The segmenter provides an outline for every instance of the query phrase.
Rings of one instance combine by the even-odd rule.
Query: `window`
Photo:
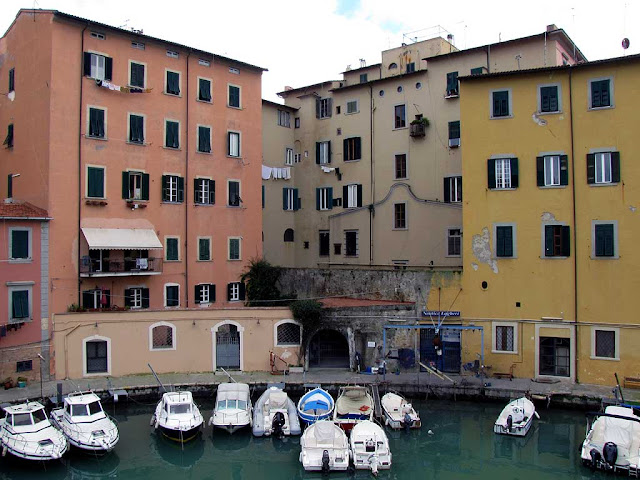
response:
[[[179,237],[165,237],[165,261],[179,261]]]
[[[165,147],[170,148],[178,149],[180,147],[179,138],[179,122],[169,120],[165,120]]]
[[[320,230],[319,233],[319,256],[330,256],[330,231]]]
[[[607,258],[618,258],[617,235],[617,222],[597,221],[592,221],[592,258],[596,258],[600,257]]]
[[[454,177],[444,177],[444,203],[458,203],[462,202],[462,176],[456,176]]]
[[[175,332],[175,326],[171,324],[163,322],[158,323],[160,324],[155,324],[150,327],[151,333],[151,343],[150,350],[174,350],[175,348],[174,342]]]
[[[362,73],[364,74],[360,74],[359,80],[360,78],[360,83],[367,83],[368,79],[368,74],[366,73]]]
[[[179,284],[165,284],[165,307],[177,307],[180,305]]]
[[[285,148],[285,165],[293,165],[294,161],[294,150],[291,148]]]
[[[89,115],[88,136],[94,138],[105,138],[105,111],[104,109],[89,107]]]
[[[316,98],[316,118],[320,119],[327,118],[331,117],[332,113],[332,98]]]
[[[288,211],[296,211],[300,209],[301,205],[300,206],[301,201],[298,195],[298,189],[285,187],[283,190],[283,210]]]
[[[137,287],[132,287],[124,290],[124,303],[125,307],[129,307],[133,309],[142,308],[149,308],[149,300],[150,296],[149,292],[149,288]]]
[[[331,142],[329,141],[324,141],[322,142],[316,142],[316,164],[327,164],[331,163],[331,150],[330,146]]]
[[[551,337],[541,337],[539,339],[539,374],[543,375],[560,376],[569,377],[571,368],[570,365],[571,356],[570,352],[571,348],[571,341],[569,338]]]
[[[145,64],[138,63],[131,61],[130,64],[130,78],[129,85],[134,87],[145,88]]]
[[[594,358],[619,360],[619,329],[615,328],[610,328],[592,327],[592,338],[591,357]]]
[[[211,237],[198,237],[198,261],[211,261]]]
[[[233,74],[238,75],[240,74],[240,70],[238,68],[230,67],[229,68],[229,73]]]
[[[199,59],[198,62],[199,65],[207,67],[210,67],[210,61],[205,59]]]
[[[447,230],[448,234],[448,239],[447,256],[461,256],[461,229],[457,228],[450,228]]]
[[[233,157],[240,157],[240,133],[236,132],[228,132],[228,140],[227,144],[228,148],[227,151],[227,155]]]
[[[562,225],[544,225],[544,257],[570,257],[570,227]]]
[[[343,141],[343,149],[344,161],[361,160],[361,137],[354,137],[352,138],[345,138]]]
[[[458,71],[448,73],[446,78],[447,82],[446,95],[447,97],[451,97],[458,96],[459,89],[458,88]]]
[[[389,70],[397,69],[397,65],[394,61],[393,63],[389,64]]]
[[[296,164],[301,162],[301,158],[302,158],[300,153],[294,153],[294,163],[296,163]]]
[[[396,105],[394,108],[394,128],[398,129],[399,128],[406,128],[406,107],[403,103],[403,105]]]
[[[198,146],[197,151],[201,153],[211,153],[211,128],[207,126],[198,126]]]
[[[112,77],[112,59],[95,53],[84,52],[84,66],[83,64],[84,75],[99,80],[103,80],[110,81]]]
[[[564,155],[547,155],[545,156],[537,157],[536,161],[537,177],[537,186],[561,186],[568,185],[568,156]]]
[[[86,362],[85,369],[87,374],[109,373],[108,356],[109,346],[107,341],[97,339],[95,340],[85,341],[85,354]]]
[[[141,172],[130,171],[122,172],[122,198],[126,200],[149,200],[149,174]]]
[[[334,255],[341,255],[342,248],[342,244],[340,243],[335,243],[334,246]]]
[[[20,287],[9,287],[10,301],[10,314],[9,323],[16,323],[23,322],[30,319],[31,306],[30,293],[30,288]]]
[[[91,309],[110,308],[111,304],[111,299],[110,290],[101,289],[96,289],[86,290],[82,292],[82,306],[87,309]]]
[[[358,230],[348,230],[344,232],[345,234],[345,256],[357,257],[359,252],[358,247]]]
[[[406,203],[395,203],[394,206],[394,229],[407,229],[406,207]]]
[[[214,284],[199,284],[195,286],[195,293],[194,300],[196,304],[207,304],[214,303],[216,299],[216,290]]]
[[[515,227],[512,225],[495,225],[494,236],[495,234],[495,249],[496,257],[503,258],[515,258]]]
[[[14,129],[14,125],[13,124],[9,124],[7,128],[7,135],[3,143],[3,145],[7,145],[7,148],[12,148],[13,146]]]
[[[298,117],[297,116],[294,120],[294,127],[296,128],[300,128],[300,118]]]
[[[233,282],[228,284],[227,289],[227,297],[228,301],[241,301],[245,299],[245,287],[244,283],[240,282]]]
[[[14,228],[10,228],[9,247],[9,256],[10,260],[31,260],[31,229]]]
[[[346,114],[354,114],[359,112],[359,104],[358,100],[350,100],[352,101],[347,101],[346,106]]]
[[[131,43],[131,47],[137,49],[141,50],[145,50],[145,45],[144,43],[132,41]]]
[[[129,114],[129,142],[133,143],[142,144],[144,143],[144,116],[140,115],[133,114]]]
[[[538,111],[541,113],[555,113],[560,112],[561,108],[560,109],[559,86],[557,85],[549,85],[547,86],[540,86],[538,94],[539,96],[539,100]]]
[[[181,203],[184,201],[184,178],[174,175],[162,175],[162,202]]]
[[[15,68],[13,68],[9,70],[8,92],[11,92],[15,90]]]
[[[198,100],[206,102],[211,102],[211,80],[202,78],[198,78]]]
[[[510,324],[493,322],[494,334],[494,340],[493,351],[498,352],[517,353],[516,342],[517,336],[516,332],[517,324]]]
[[[240,86],[228,85],[228,107],[239,108],[241,107]]]
[[[294,242],[294,230],[290,228],[287,228],[284,233],[284,236],[283,241],[288,243],[293,242]]]
[[[500,90],[498,91],[492,91],[491,93],[492,97],[491,118],[509,117],[511,116],[510,103],[510,98],[511,94],[510,90]]]
[[[488,188],[493,189],[509,189],[518,187],[518,158],[502,158],[500,159],[490,159],[488,162]]]
[[[20,361],[16,362],[16,372],[20,372],[31,371],[33,370],[33,367],[32,360],[28,360],[26,361]]]
[[[87,166],[87,187],[86,194],[88,198],[105,198],[105,167],[97,167]]]
[[[470,74],[473,75],[480,75],[484,73],[486,69],[484,68],[486,67],[476,67],[470,69]]]
[[[198,205],[215,205],[215,181],[210,179],[202,178],[195,178],[194,181],[194,203]]]
[[[176,96],[180,95],[180,73],[174,71],[166,70],[166,88],[165,93],[172,95],[176,95]]]
[[[410,62],[406,64],[406,73],[411,73],[415,72],[415,62]]]
[[[289,320],[284,320],[277,323],[275,327],[276,331],[276,346],[297,346],[301,345],[302,339],[302,326]]]
[[[169,50],[166,51],[166,56],[172,58],[179,58],[179,53],[175,51]]]
[[[600,153],[595,153],[587,154],[587,184],[599,184],[620,183],[620,152],[602,152]]]
[[[287,127],[285,128],[290,128],[290,112],[282,110],[277,110],[277,124],[280,126]]]
[[[395,179],[405,179],[408,177],[407,172],[407,154],[395,154]]]
[[[460,121],[453,121],[448,123],[449,143],[449,147],[454,148],[460,146]]]
[[[362,206],[362,184],[352,184],[350,185],[343,185],[343,208],[354,208]]]
[[[598,80],[591,80],[589,89],[590,99],[590,108],[600,108],[613,106],[612,101],[611,83],[612,83],[611,79],[600,79]]]
[[[333,205],[333,187],[322,187],[320,188],[316,188],[316,210],[331,210]]]
[[[240,181],[228,181],[228,205],[237,207],[240,206],[241,199],[240,194]]]

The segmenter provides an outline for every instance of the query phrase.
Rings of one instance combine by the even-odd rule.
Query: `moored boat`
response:
[[[395,393],[389,392],[384,395],[381,399],[381,403],[385,419],[385,425],[389,426],[393,429],[399,429],[403,428],[408,429],[421,427],[421,420],[418,414],[411,404],[403,397]]]
[[[203,423],[203,418],[197,406],[194,402],[191,392],[186,391],[180,392],[170,392],[164,393],[151,419],[151,425],[162,432],[167,438],[181,442],[186,442],[194,438],[199,432]]]
[[[212,416],[209,421],[209,425],[226,430],[231,433],[252,423],[252,405],[250,397],[250,390],[248,384],[238,383],[224,383],[219,385],[217,390],[215,407]]]
[[[367,388],[363,386],[345,386],[340,388],[339,395],[336,401],[333,416],[333,421],[345,431],[350,431],[356,423],[368,420],[373,420],[374,408],[373,400]]]
[[[98,453],[105,453],[111,451],[119,440],[118,428],[114,420],[104,412],[99,397],[92,392],[77,392],[66,397],[62,408],[51,410],[51,421],[67,438],[70,444],[83,450]]]
[[[17,457],[29,460],[39,460],[44,461],[58,459],[68,450],[68,442],[64,434],[51,424],[42,405],[38,402],[27,402],[19,405],[4,407],[5,417],[0,420],[0,442],[2,446],[2,455],[9,453]]]
[[[369,420],[365,420],[358,423],[352,428],[350,436],[350,447],[354,465],[356,469],[363,469],[370,470],[376,476],[379,469],[391,469],[392,455],[389,446],[389,441],[382,427]]]
[[[528,432],[532,424],[534,416],[539,417],[532,402],[527,397],[521,397],[510,402],[506,405],[498,417],[494,425],[494,433],[516,436],[525,436]]]
[[[300,439],[301,451],[299,458],[303,466],[306,471],[321,471],[325,473],[332,471],[345,471],[349,467],[350,457],[348,440],[344,431],[338,427],[330,420],[318,420],[307,428]]]
[[[253,432],[254,436],[269,436],[273,435],[279,437],[291,435],[300,435],[301,431],[300,424],[297,414],[296,408],[293,402],[283,390],[277,386],[269,386],[256,403],[254,409]]]
[[[328,418],[332,415],[335,403],[333,399],[329,393],[321,388],[317,387],[309,391],[302,396],[298,403],[297,409],[299,417],[309,426],[319,420],[323,420]]]

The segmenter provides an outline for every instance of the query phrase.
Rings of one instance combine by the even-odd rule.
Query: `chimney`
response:
[[[547,33],[557,30],[558,30],[558,27],[554,24],[548,24],[546,28]]]
[[[447,36],[447,41],[452,44],[453,44],[454,37],[452,33],[451,35],[450,32]]]

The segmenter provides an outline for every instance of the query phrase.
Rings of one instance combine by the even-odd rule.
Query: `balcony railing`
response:
[[[124,258],[124,260],[110,260],[106,259],[98,260],[93,259],[88,256],[83,256],[81,264],[80,273],[82,277],[130,276],[153,275],[157,275],[162,273],[163,259],[158,257],[140,258]]]

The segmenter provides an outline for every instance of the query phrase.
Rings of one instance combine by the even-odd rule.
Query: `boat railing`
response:
[[[118,435],[118,423],[116,419],[105,413],[105,416],[99,420],[105,420],[110,421],[112,426],[105,428],[103,426],[89,429],[83,429],[82,426],[89,426],[94,422],[78,423],[67,422],[68,428],[71,434],[77,439],[82,439],[89,442],[95,432],[100,430],[103,431],[104,435],[110,439],[115,439]]]
[[[39,440],[30,440],[22,434],[11,431],[9,435],[5,436],[4,441],[5,445],[10,448],[21,452],[32,453],[44,452],[49,450],[53,453],[57,452],[61,452],[65,449],[66,440],[62,441],[57,441],[54,439],[47,439],[52,443],[44,445],[40,443],[43,439]],[[45,448],[46,445],[52,445],[53,448]]]
[[[185,419],[171,420],[172,426],[177,424],[180,430],[190,429],[195,427],[202,423],[203,423],[203,419],[202,415],[198,413],[194,413],[189,419]]]

